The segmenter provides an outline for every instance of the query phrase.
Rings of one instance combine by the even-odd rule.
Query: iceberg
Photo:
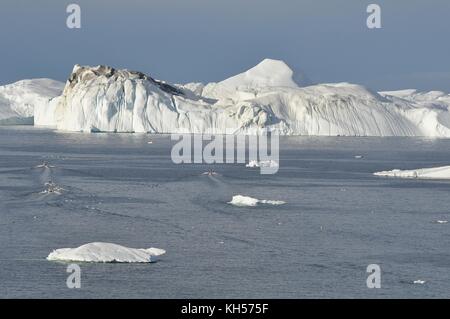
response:
[[[61,95],[44,106],[35,108],[35,125],[50,125],[65,131],[100,132],[192,133],[203,134],[259,134],[270,131],[283,135],[350,136],[409,136],[450,137],[450,95],[439,91],[421,92],[413,90],[374,92],[360,85],[348,83],[333,83],[302,86],[294,80],[300,77],[283,61],[267,59],[247,71],[217,83],[204,83],[170,84],[153,78],[140,72],[116,69],[106,66],[95,67],[75,65]]]
[[[382,176],[404,178],[428,179],[450,179],[450,166],[441,166],[443,167],[426,168],[407,170],[393,169],[395,170],[375,172],[374,175],[378,176]]]
[[[279,167],[279,166],[278,162],[274,160],[260,161],[255,160],[251,160],[247,165],[246,163],[246,167],[253,168],[266,167],[270,168],[274,168]]]
[[[49,112],[49,104],[52,99],[60,95],[64,87],[64,83],[48,79],[33,79],[31,80],[24,80],[14,83],[2,86],[0,86],[0,125],[11,125],[24,124],[33,125],[34,108],[40,108],[44,111]],[[40,118],[37,122],[46,122],[46,118]],[[51,116],[51,114],[46,114],[46,116]]]
[[[254,207],[258,205],[259,204],[280,205],[285,204],[285,202],[284,201],[272,200],[261,200],[247,196],[240,195],[237,195],[233,196],[231,201],[227,203],[235,206],[246,207],[244,206],[250,207]]]
[[[94,242],[83,245],[77,248],[68,248],[56,249],[48,255],[47,260],[53,261],[80,262],[114,263],[148,263],[157,261],[159,256],[165,254],[165,250],[156,248],[140,249],[130,248],[111,243]]]

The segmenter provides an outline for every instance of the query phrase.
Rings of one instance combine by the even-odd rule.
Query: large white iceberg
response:
[[[373,92],[360,85],[345,83],[323,84],[300,87],[295,81],[296,75],[283,61],[266,59],[252,69],[221,82],[204,85],[200,83],[190,83],[183,85],[172,85],[152,78],[142,73],[115,69],[106,66],[90,67],[75,66],[61,96],[52,100],[48,108],[35,108],[35,125],[52,125],[61,130],[90,132],[94,131],[117,132],[185,133],[204,133],[219,134],[242,133],[258,134],[263,130],[271,130],[283,135],[360,136],[415,136],[450,137],[450,95],[442,92],[428,92],[422,93],[412,90],[385,92]]]
[[[49,110],[48,106],[52,98],[60,95],[64,87],[64,83],[48,79],[35,79],[31,80],[24,80],[14,83],[2,86],[0,86],[0,124],[33,124],[34,109],[39,106],[44,111]],[[37,120],[40,122],[45,122],[46,118],[42,118]]]
[[[114,262],[121,263],[144,263],[155,262],[161,254],[165,254],[165,250],[156,248],[140,249],[130,248],[111,243],[94,242],[83,245],[77,248],[68,248],[56,249],[48,255],[47,259],[52,261],[83,262],[91,262],[110,263]]]
[[[402,170],[396,169],[388,171],[382,171],[374,173],[374,175],[379,176],[395,177],[402,178],[406,178],[429,179],[450,179],[450,166],[442,166],[444,167],[425,168],[410,170]]]

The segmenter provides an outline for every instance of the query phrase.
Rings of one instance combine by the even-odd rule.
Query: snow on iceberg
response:
[[[239,195],[235,195],[230,202],[227,202],[230,204],[236,206],[245,207],[245,206],[249,207],[253,207],[258,205],[259,204],[281,205],[286,203],[284,201],[270,200],[261,200],[247,196]]]
[[[395,177],[402,178],[406,178],[429,179],[450,179],[450,166],[445,166],[441,167],[429,168],[425,168],[410,170],[402,170],[396,169],[388,171],[375,172],[374,175],[379,176]]]
[[[118,70],[105,66],[89,67],[75,66],[61,96],[56,99],[45,109],[39,107],[35,114],[35,125],[52,125],[61,130],[71,131],[138,132],[161,133],[256,134],[269,130],[284,135],[353,136],[415,136],[450,137],[450,95],[440,92],[419,93],[414,90],[409,90],[375,93],[359,85],[346,83],[322,84],[300,87],[295,81],[295,73],[282,61],[266,59],[252,69],[218,83],[173,85],[152,78],[142,73],[125,70]]]
[[[265,59],[254,67],[240,74],[231,77],[218,83],[210,83],[205,86],[202,91],[203,96],[220,99],[233,97],[239,99],[239,95],[251,98],[255,97],[258,88],[271,87],[283,87],[298,88],[299,86],[294,79],[294,71],[284,62],[279,60]]]
[[[61,94],[64,84],[60,82],[49,79],[35,79],[31,80],[24,80],[14,83],[2,86],[0,86],[0,125],[10,124],[8,125],[23,124],[33,124],[34,109],[37,107],[47,110],[51,99]],[[45,119],[41,119],[41,121],[45,121]]]
[[[166,250],[155,248],[141,249],[129,248],[111,243],[94,242],[83,245],[77,248],[68,248],[56,249],[48,255],[47,260],[56,261],[63,261],[88,262],[113,263],[111,262],[124,263],[146,263],[155,262],[159,256],[165,254]]]

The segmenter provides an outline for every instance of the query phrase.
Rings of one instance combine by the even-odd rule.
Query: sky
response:
[[[303,72],[313,83],[348,82],[361,84],[375,90],[389,90],[411,88],[422,90],[439,90],[450,92],[450,0],[206,0],[38,0],[0,0],[0,84],[11,83],[21,79],[45,77],[66,81],[74,64],[91,65],[101,64],[141,71],[156,78],[175,83],[219,81],[248,69],[266,58],[283,60],[297,72]],[[81,29],[68,29],[66,8],[71,2],[81,6]],[[381,6],[381,29],[368,29],[366,23],[368,15],[366,8],[371,2]]]

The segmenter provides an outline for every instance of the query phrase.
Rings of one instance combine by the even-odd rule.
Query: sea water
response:
[[[249,168],[242,164],[174,164],[170,156],[173,143],[168,135],[66,133],[24,126],[0,128],[0,297],[69,298],[313,298],[450,297],[450,224],[439,224],[436,220],[450,220],[450,181],[381,178],[373,175],[376,171],[450,165],[450,140],[413,138],[299,137],[281,137],[279,171],[274,175],[261,175],[258,168]],[[160,247],[168,252],[155,264],[81,264],[81,288],[69,289],[66,284],[68,264],[46,261],[46,257],[53,249],[79,246],[94,241],[110,242],[134,248]],[[258,205],[254,207],[236,207],[228,203],[236,195],[286,202],[284,205]],[[381,289],[367,288],[367,267],[376,263],[381,269]],[[49,181],[61,188],[60,194],[44,192]],[[202,174],[212,168],[218,175]],[[50,167],[34,168],[46,161]],[[413,284],[422,279],[425,284]]]

